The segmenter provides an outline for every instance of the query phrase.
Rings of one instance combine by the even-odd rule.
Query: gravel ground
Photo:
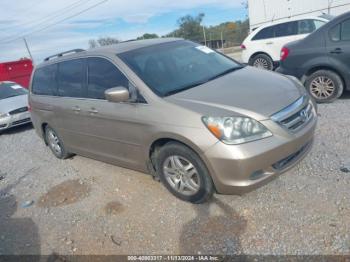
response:
[[[339,171],[342,165],[350,162],[349,129],[350,94],[334,103],[319,106],[320,117],[314,149],[301,164],[260,189],[242,196],[216,195],[212,203],[201,205],[192,205],[176,199],[157,182],[147,175],[78,156],[69,160],[61,161],[55,158],[30,126],[9,131],[0,135],[0,254],[7,254],[120,254],[296,254],[350,254],[350,174]]]

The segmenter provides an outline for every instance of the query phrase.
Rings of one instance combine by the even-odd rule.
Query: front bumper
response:
[[[307,154],[311,150],[317,121],[317,116],[301,130],[297,133],[293,134],[286,132],[276,132],[272,137],[240,145],[229,145],[219,142],[204,153],[202,157],[205,159],[218,193],[227,194],[242,194],[253,190],[267,183],[282,173],[285,172],[300,162]],[[277,124],[271,120],[267,120],[264,124],[271,130],[281,128],[276,126]]]
[[[6,117],[0,118],[0,131],[8,129],[13,127],[22,125],[27,124],[31,122],[31,119],[30,112],[26,111],[28,112],[18,113],[20,114],[11,115]]]

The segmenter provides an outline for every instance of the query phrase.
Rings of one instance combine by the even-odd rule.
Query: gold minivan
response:
[[[183,200],[201,204],[209,199],[214,191],[225,194],[242,194],[264,184],[297,164],[311,150],[317,118],[315,105],[299,81],[292,77],[245,66],[209,48],[186,40],[162,38],[158,39],[126,42],[111,46],[87,50],[73,50],[46,58],[44,62],[36,67],[32,77],[29,98],[32,120],[37,132],[58,158],[63,159],[76,154],[151,174],[162,182],[171,193]]]

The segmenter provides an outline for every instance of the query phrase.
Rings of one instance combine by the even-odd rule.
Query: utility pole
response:
[[[25,38],[23,38],[26,48],[32,61],[34,62],[33,58],[31,53],[27,42]]]
[[[222,45],[221,47],[223,50],[224,46],[223,35],[223,31],[221,31],[221,45]]]
[[[202,29],[203,27],[203,33],[205,46],[207,46],[206,35],[205,28],[203,24]]]

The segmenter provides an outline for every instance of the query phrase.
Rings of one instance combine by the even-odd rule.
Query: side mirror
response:
[[[105,97],[108,101],[113,102],[125,102],[129,100],[130,95],[128,89],[124,88],[126,87],[116,87],[105,90]]]

